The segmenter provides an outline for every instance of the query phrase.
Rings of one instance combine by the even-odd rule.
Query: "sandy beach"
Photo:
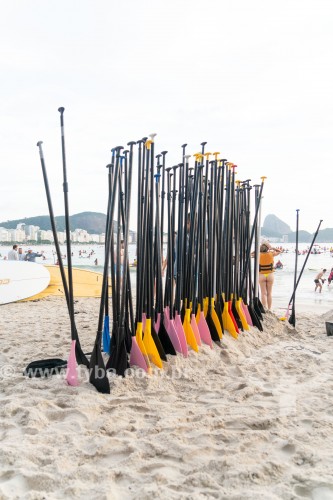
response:
[[[51,357],[67,358],[70,346],[70,329],[65,301],[61,298],[47,298],[37,302],[13,303],[1,307],[0,326],[2,351],[0,355],[1,391],[1,451],[0,499],[52,499],[75,498],[104,499],[144,499],[152,498],[185,499],[223,498],[228,499],[302,499],[328,500],[333,498],[333,338],[326,335],[325,320],[333,320],[333,311],[321,316],[304,313],[297,315],[296,330],[270,312],[265,315],[263,334],[254,328],[240,335],[237,341],[225,333],[221,347],[201,347],[198,354],[191,352],[189,358],[170,357],[163,371],[156,370],[149,376],[136,369],[124,379],[110,375],[111,395],[100,395],[88,382],[85,370],[80,370],[80,386],[69,387],[62,376],[40,379],[22,377],[23,369],[33,360]],[[90,352],[95,338],[99,299],[79,299],[75,304],[77,325],[84,351]]]

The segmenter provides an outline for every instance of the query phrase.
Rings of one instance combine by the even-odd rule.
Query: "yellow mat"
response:
[[[73,284],[73,289],[74,297],[101,297],[101,291],[103,278],[103,274],[84,269],[72,268]],[[43,291],[24,300],[26,301],[37,300],[47,296],[65,296],[59,267],[55,265],[46,265],[46,267],[50,273],[50,282],[48,287]],[[68,282],[68,277],[67,268],[65,268],[65,273]],[[109,293],[111,296],[110,289],[110,277],[109,280]]]

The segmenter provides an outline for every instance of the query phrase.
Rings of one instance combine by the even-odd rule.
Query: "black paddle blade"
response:
[[[215,310],[216,312],[221,325],[222,331],[224,333],[223,321],[222,316],[223,306],[219,301],[215,303]]]
[[[292,312],[288,320],[290,324],[294,327],[295,327],[296,323],[295,311],[293,309]]]
[[[126,347],[126,340],[125,342],[126,331],[125,327],[119,327],[115,326],[112,336],[112,344],[110,356],[106,366],[106,370],[111,370],[115,371],[117,375],[124,376],[126,371],[129,367],[128,358]]]
[[[90,377],[89,379],[91,384],[96,388],[98,392],[106,394],[110,394],[110,386],[106,370],[99,345],[96,340],[94,347],[91,357],[90,362],[89,368],[90,372]]]
[[[264,313],[265,315],[266,312],[262,303],[259,298],[260,297],[257,297],[258,305],[261,312],[262,313]]]
[[[254,326],[258,328],[262,333],[263,329],[263,328],[259,319],[254,309],[250,303],[248,306],[248,310],[250,314],[253,325]]]
[[[243,326],[238,312],[236,308],[235,302],[233,299],[231,306],[232,313],[239,329],[242,331],[244,331],[243,328]]]
[[[259,301],[258,297],[255,297],[253,301],[253,308],[257,316],[260,320],[263,320],[263,318],[260,307],[258,301]]]
[[[168,361],[160,339],[155,330],[153,326],[151,328],[151,333],[152,337],[157,349],[161,359],[164,361]]]
[[[211,337],[214,342],[220,342],[220,338],[217,331],[215,324],[211,315],[211,312],[208,310],[206,318],[206,320],[210,333]]]
[[[86,356],[82,350],[78,337],[77,337],[75,345],[75,355],[78,365],[83,365],[89,368],[89,362]]]
[[[29,378],[34,377],[44,377],[61,374],[63,370],[67,368],[67,361],[57,358],[50,358],[52,359],[47,359],[34,361],[29,364],[25,369],[23,373],[24,376],[28,376]]]
[[[160,325],[158,336],[160,340],[165,353],[168,354],[172,355],[176,355],[176,352],[168,334],[165,328],[164,324],[164,320],[162,318]]]

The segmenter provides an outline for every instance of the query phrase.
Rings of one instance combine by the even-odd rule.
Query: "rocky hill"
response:
[[[285,235],[289,236],[288,237],[288,242],[293,243],[296,241],[296,233],[291,230],[290,226],[273,214],[270,214],[265,217],[264,223],[262,227],[261,234],[268,238],[281,238]],[[333,242],[333,228],[327,228],[319,231],[316,241],[318,243],[328,243]],[[300,243],[311,243],[314,234],[303,230],[299,230],[298,238]]]
[[[292,233],[292,231],[289,225],[284,222],[276,216],[272,214],[268,214],[265,218],[263,226],[263,231],[268,237],[267,231],[271,233],[270,236],[277,235],[287,235],[291,233]]]
[[[75,214],[70,216],[70,225],[72,230],[79,229],[85,230],[90,234],[100,234],[105,232],[106,220],[106,214],[95,212],[81,212],[83,213]],[[47,215],[43,215],[39,216],[8,221],[4,222],[0,222],[0,227],[3,227],[7,229],[15,229],[19,223],[24,223],[27,225],[39,226],[41,230],[50,230],[51,226],[50,217]],[[55,216],[56,226],[58,231],[65,231],[65,216]]]

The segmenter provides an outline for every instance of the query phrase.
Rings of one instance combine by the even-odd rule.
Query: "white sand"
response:
[[[38,302],[10,304],[0,308],[1,429],[0,480],[0,499],[61,499],[65,498],[104,499],[201,499],[208,498],[243,499],[333,499],[333,337],[326,336],[324,319],[333,319],[332,313],[321,316],[298,314],[296,331],[270,313],[265,317],[263,334],[252,328],[250,332],[241,334],[237,342],[225,333],[222,349],[202,347],[199,354],[191,353],[189,359],[171,358],[163,371],[150,376],[111,378],[111,395],[101,395],[84,379],[79,387],[68,387],[61,376],[48,379],[25,379],[21,373],[30,361],[48,357],[67,358],[70,345],[69,322],[63,298],[49,298]],[[95,338],[99,301],[95,299],[80,299],[76,304],[78,329],[84,349],[90,352]]]

